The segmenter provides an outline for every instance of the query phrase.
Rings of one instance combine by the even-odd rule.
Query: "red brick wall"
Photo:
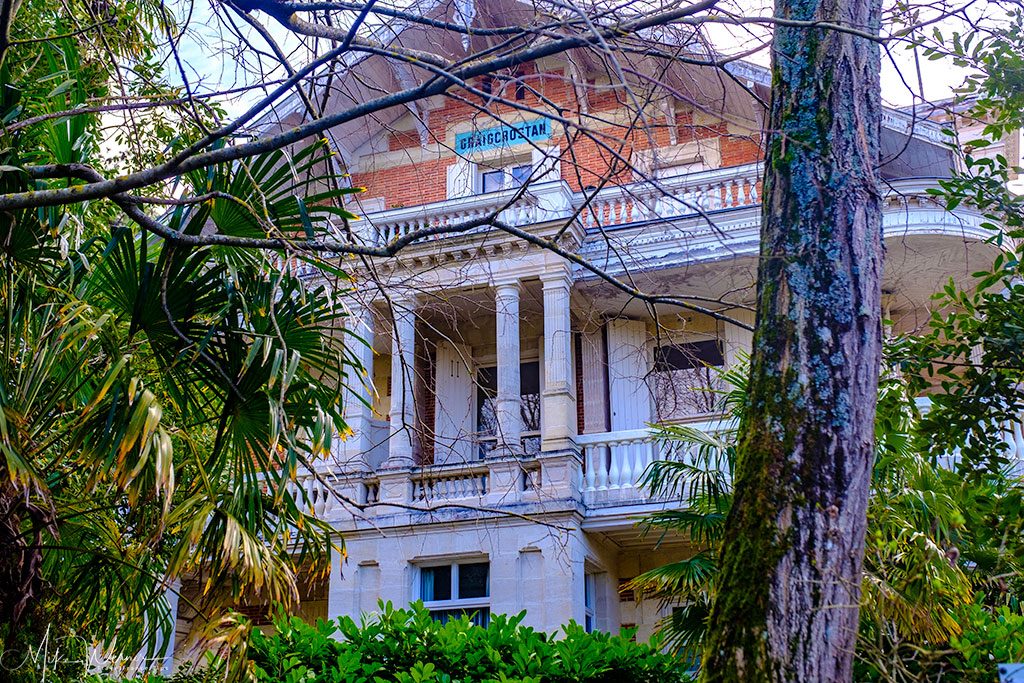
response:
[[[600,185],[606,178],[613,184],[633,181],[630,161],[636,151],[670,145],[670,132],[663,116],[650,116],[644,126],[638,121],[632,125],[601,120],[603,115],[626,107],[623,90],[601,87],[587,92],[590,117],[584,117],[582,125],[601,131],[601,145],[591,137],[575,132],[570,145],[563,136],[554,136],[550,144],[558,143],[563,151],[561,175],[576,192],[584,187]],[[446,197],[446,167],[456,159],[447,149],[439,157],[353,175],[353,184],[367,188],[367,197],[384,197],[388,209],[439,201]],[[692,112],[680,111],[675,118],[677,143],[718,137],[723,167],[751,163],[761,157],[758,140],[729,133],[724,122],[711,125],[695,124]],[[522,99],[516,102],[516,84],[502,82],[500,75],[492,81],[493,91],[526,107],[547,108],[533,91],[539,91],[544,99],[564,107],[569,112],[578,111],[575,90],[559,70],[539,75],[530,65],[523,67],[525,86]],[[477,119],[482,127],[496,125],[494,119],[469,103],[475,103],[499,117],[516,111],[512,106],[492,102],[486,105],[480,96],[463,91],[454,94],[469,101],[448,97],[443,107],[429,112],[429,130],[440,135],[456,123]],[[421,144],[417,131],[394,131],[388,135],[388,151],[415,150]],[[556,132],[561,129],[560,123],[552,122]],[[479,78],[475,86],[482,87],[483,80]]]
[[[582,335],[578,332],[574,332],[574,350],[575,356],[574,360],[575,370],[576,401],[577,429],[577,434],[583,434],[585,430],[584,395],[582,348]]]

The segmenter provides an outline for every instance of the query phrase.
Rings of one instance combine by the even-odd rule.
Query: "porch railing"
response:
[[[584,472],[581,490],[585,500],[606,499],[612,500],[639,499],[648,500],[653,498],[643,486],[643,479],[651,463],[656,460],[672,460],[693,461],[696,447],[677,443],[667,444],[658,441],[652,428],[580,435],[576,438],[584,459]],[[711,420],[689,425],[697,429],[711,433],[719,432],[725,428],[723,420]]]
[[[697,447],[658,441],[650,428],[580,435],[576,438],[583,460],[583,472],[570,477],[559,475],[554,478],[570,488],[545,490],[544,458],[505,459],[497,458],[470,463],[417,467],[394,471],[384,470],[357,475],[333,473],[302,477],[290,486],[299,501],[319,515],[329,518],[336,514],[342,499],[335,494],[346,485],[344,497],[362,504],[381,504],[383,512],[389,503],[416,508],[446,501],[474,501],[487,507],[518,503],[546,496],[562,497],[580,495],[587,506],[636,505],[664,501],[656,497],[644,486],[644,477],[653,460],[694,461]],[[1006,454],[1017,474],[1024,474],[1024,423],[1016,421],[997,428],[1007,446]],[[722,419],[689,424],[705,433],[720,433],[729,426]],[[956,460],[955,452],[942,463],[951,467]],[[927,399],[920,399],[919,405],[924,411],[929,406]]]
[[[730,208],[756,205],[760,203],[760,181],[763,167],[760,163],[742,166],[725,168],[715,170],[604,188],[588,198],[585,193],[577,196],[577,205],[582,207],[581,220],[588,229],[613,227],[633,223],[659,219],[677,218]]]
[[[444,228],[491,217],[513,226],[525,226],[568,217],[572,213],[573,195],[563,181],[533,184],[523,193],[519,189],[482,194],[378,212],[367,215],[365,219],[353,224],[353,231],[368,241],[378,244],[384,244],[416,232],[436,228]],[[486,231],[490,229],[489,224],[459,233],[443,232],[423,238],[428,240]]]
[[[481,466],[455,468],[445,467],[426,468],[411,475],[411,499],[413,503],[439,500],[453,500],[471,498],[483,498],[488,492],[489,468],[485,464]]]
[[[648,220],[680,217],[729,208],[755,205],[760,202],[761,164],[749,164],[648,181],[606,187],[592,194],[588,192],[572,192],[564,181],[550,181],[530,186],[527,191],[507,190],[376,212],[353,224],[353,231],[372,243],[383,244],[416,232],[432,228],[442,228],[493,216],[506,223],[518,227],[577,216],[586,228],[611,227]],[[423,239],[435,239],[453,235],[441,232]],[[490,228],[486,225],[463,233],[486,231]]]

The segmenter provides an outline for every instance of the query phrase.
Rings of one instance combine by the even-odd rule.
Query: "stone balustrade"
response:
[[[485,231],[491,228],[487,225],[453,233],[444,229],[477,220],[492,218],[516,227],[537,224],[568,217],[573,210],[573,196],[564,182],[556,181],[534,184],[525,190],[521,188],[446,200],[428,204],[397,208],[369,214],[362,220],[352,223],[352,231],[371,244],[382,245],[418,232],[438,230],[437,234],[423,235],[424,241]]]
[[[361,514],[369,516],[386,513],[389,507],[406,511],[430,510],[439,504],[456,502],[490,508],[549,499],[579,500],[589,509],[588,515],[599,515],[602,507],[667,502],[653,497],[643,484],[644,476],[653,460],[694,460],[696,446],[662,442],[656,439],[652,428],[578,435],[574,438],[583,461],[563,454],[555,458],[491,458],[472,463],[403,468],[362,473],[309,475],[290,485],[293,495],[316,515],[329,519],[345,514],[343,500],[367,506]],[[1007,445],[1007,456],[1018,473],[1024,472],[1024,424],[1019,421],[998,428]],[[731,427],[727,422],[716,419],[688,425],[712,435]],[[952,466],[957,458],[955,453],[943,461],[946,466]],[[919,408],[928,410],[928,399],[918,399]]]
[[[577,197],[581,219],[588,230],[601,229],[634,223],[683,217],[732,208],[756,205],[760,203],[759,186],[763,168],[760,163],[727,168],[605,188],[591,195],[583,193]]]
[[[425,468],[411,475],[411,502],[415,503],[442,500],[455,500],[469,498],[483,498],[488,494],[489,468],[484,466],[449,468],[451,467],[439,467]]]

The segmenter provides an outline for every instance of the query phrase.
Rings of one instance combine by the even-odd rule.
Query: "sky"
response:
[[[190,29],[181,39],[179,50],[190,81],[196,84],[198,92],[252,85],[282,77],[281,69],[270,70],[270,60],[257,60],[252,50],[239,50],[237,38],[224,29],[227,11],[215,5],[216,0],[174,0],[172,6],[180,17],[188,16]],[[966,75],[965,71],[952,65],[949,60],[929,61],[913,50],[898,45],[883,53],[882,88],[884,102],[891,106],[903,106],[921,102],[921,96],[934,102],[951,97]],[[764,30],[754,32],[719,25],[708,28],[708,34],[716,48],[721,52],[732,53],[746,49],[756,41],[763,40]],[[292,54],[294,66],[306,62],[309,54],[292,35],[265,15],[256,13],[285,51]],[[967,3],[966,15],[972,20],[996,24],[1001,12],[997,2],[984,2],[980,0],[958,0],[960,5]],[[771,9],[759,0],[724,0],[733,11],[747,15],[767,16]],[[224,101],[230,115],[239,113],[258,96],[258,90]],[[948,35],[957,30],[963,31],[966,25],[962,19],[948,19],[935,26]],[[252,29],[235,19],[236,23],[255,45],[265,45]],[[765,50],[748,58],[752,62],[768,65],[769,53]],[[176,73],[173,80],[181,83]]]

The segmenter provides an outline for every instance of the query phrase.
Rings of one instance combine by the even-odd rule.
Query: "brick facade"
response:
[[[523,67],[522,88],[509,81],[509,74],[501,74],[490,80],[490,91],[515,103],[516,107],[463,90],[457,90],[424,116],[427,145],[422,145],[421,134],[410,115],[400,121],[397,129],[386,134],[386,154],[381,151],[361,157],[353,172],[353,184],[367,188],[366,198],[383,198],[387,210],[446,200],[446,170],[457,158],[453,149],[454,129],[474,123],[481,128],[496,126],[502,121],[516,121],[556,110],[580,125],[567,136],[558,120],[551,120],[553,135],[541,144],[545,147],[559,146],[561,153],[560,175],[574,191],[593,186],[631,182],[636,179],[633,166],[638,154],[654,148],[663,149],[698,141],[707,141],[719,150],[715,162],[723,167],[745,165],[761,159],[759,134],[674,101],[670,109],[662,108],[662,99],[653,98],[640,117],[623,87],[606,86],[592,80],[586,84],[586,114],[581,114],[581,104],[573,85],[560,68],[539,73],[531,66]],[[673,131],[667,123],[665,111],[675,111]],[[478,79],[475,88],[487,89],[486,80]],[[523,144],[522,149],[528,153],[531,145]]]

